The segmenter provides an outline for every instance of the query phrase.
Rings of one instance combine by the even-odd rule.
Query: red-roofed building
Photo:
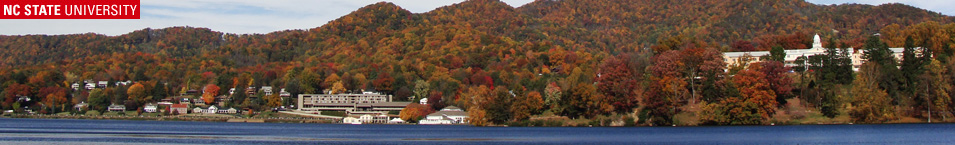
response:
[[[170,113],[174,112],[178,112],[180,114],[188,114],[188,104],[172,104],[170,107]]]

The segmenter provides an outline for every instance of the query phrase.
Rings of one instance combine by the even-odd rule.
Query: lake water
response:
[[[0,118],[0,144],[407,144],[411,145],[428,144],[955,144],[955,124],[899,124],[877,125],[810,125],[788,126],[735,126],[713,127],[618,127],[614,128],[596,127],[489,127],[453,126],[395,125],[294,124],[268,123],[185,122],[165,121],[89,120],[47,119],[14,119]]]

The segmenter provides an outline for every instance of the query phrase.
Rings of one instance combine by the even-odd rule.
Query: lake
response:
[[[0,118],[0,144],[410,144],[601,144],[951,144],[955,143],[955,124],[896,124],[874,125],[808,125],[786,126],[730,126],[708,127],[487,127],[453,126],[397,125],[367,125],[268,123],[187,122],[171,121],[88,120],[54,119],[20,119]]]

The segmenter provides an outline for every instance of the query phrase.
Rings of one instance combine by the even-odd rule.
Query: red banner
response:
[[[140,0],[0,0],[0,5],[2,5],[2,15],[0,15],[0,19],[140,19]]]

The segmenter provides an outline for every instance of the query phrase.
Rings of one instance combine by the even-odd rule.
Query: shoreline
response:
[[[165,116],[159,117],[137,116],[97,116],[75,115],[34,115],[16,114],[18,115],[4,116],[1,118],[20,118],[43,119],[74,119],[97,120],[132,120],[155,121],[179,121],[202,122],[229,122],[252,123],[310,123],[333,124],[337,121],[326,119],[316,119],[294,118],[277,117],[265,118],[251,118],[229,117],[217,117],[195,116]]]
[[[158,117],[136,116],[96,116],[74,115],[32,115],[19,114],[8,116],[0,116],[0,118],[11,118],[16,119],[20,118],[33,119],[72,119],[95,120],[124,120],[147,121],[175,121],[198,122],[219,122],[242,123],[302,123],[325,124],[343,124],[329,119],[312,119],[290,118],[279,117],[267,118],[250,118],[228,117],[185,116],[168,116]],[[592,127],[625,127],[676,127],[723,127],[746,126],[777,126],[830,125],[879,125],[902,124],[951,124],[952,122],[889,122],[885,123],[818,123],[796,124],[753,125],[688,125],[666,126],[524,126],[500,125],[484,126],[493,128],[502,127],[585,127],[583,128]],[[415,124],[381,124],[384,125],[417,125]]]

